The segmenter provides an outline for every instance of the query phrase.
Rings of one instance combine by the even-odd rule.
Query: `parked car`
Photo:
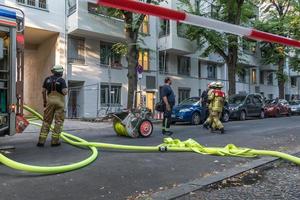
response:
[[[173,124],[177,122],[189,122],[194,125],[198,125],[202,123],[206,120],[207,116],[207,113],[204,113],[201,104],[201,98],[199,97],[192,97],[182,101],[179,105],[175,106],[172,111],[172,122]],[[229,112],[228,107],[224,106],[224,108],[222,116],[222,121],[225,122],[229,121]]]
[[[285,115],[290,116],[292,112],[291,111],[290,105],[289,105],[288,101],[287,101],[283,99],[277,99],[273,100],[267,100],[265,103],[265,115],[269,117],[278,117],[282,115]]]
[[[242,121],[247,119],[247,117],[257,117],[261,118],[261,119],[265,117],[264,108],[264,102],[263,97],[259,94],[237,94],[239,95],[234,95],[229,97],[229,101],[228,102],[229,104],[230,118],[235,119],[242,120]]]
[[[295,100],[297,101],[292,101],[288,104],[290,104],[290,107],[292,114],[300,114],[300,100]]]

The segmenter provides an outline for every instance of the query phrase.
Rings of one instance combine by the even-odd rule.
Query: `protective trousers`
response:
[[[64,108],[65,103],[64,96],[56,91],[52,91],[48,96],[47,103],[44,113],[44,119],[39,138],[39,143],[43,144],[45,143],[50,130],[50,127],[54,118],[55,121],[54,130],[53,129],[51,144],[56,145],[54,144],[59,144],[60,133],[62,132],[63,125],[65,117]]]
[[[203,123],[206,125],[211,126],[212,124],[212,114],[211,116],[212,112],[211,108],[209,108],[208,110],[208,114],[209,113],[207,118],[205,122]]]
[[[162,129],[165,131],[169,131],[171,124],[171,120],[172,120],[171,116],[172,112],[173,111],[165,111],[163,117],[163,125]],[[171,109],[172,110],[172,106]]]
[[[224,128],[224,127],[220,120],[222,113],[220,112],[212,111],[210,117],[211,115],[212,129],[214,130],[218,129],[219,130]]]

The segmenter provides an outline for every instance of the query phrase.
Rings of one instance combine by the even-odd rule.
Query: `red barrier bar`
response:
[[[186,13],[158,6],[141,2],[133,0],[98,0],[98,5],[120,9],[143,14],[149,15],[153,15],[161,18],[178,21],[184,21],[186,18]]]
[[[273,34],[260,31],[256,30],[252,30],[251,34],[248,36],[246,36],[246,37],[257,40],[261,40],[270,42],[277,43],[290,46],[294,46],[300,48],[300,41],[295,40],[291,39],[281,36]]]

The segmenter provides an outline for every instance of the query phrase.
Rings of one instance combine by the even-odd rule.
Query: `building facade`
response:
[[[26,72],[25,101],[36,107],[40,107],[42,103],[40,92],[42,80],[49,72],[49,68],[54,64],[63,64],[66,68],[66,77],[70,91],[68,97],[68,116],[75,118],[86,117],[91,118],[103,115],[109,111],[116,111],[126,106],[128,89],[127,76],[128,65],[125,57],[117,54],[113,49],[115,45],[125,40],[123,19],[108,17],[104,9],[99,9],[93,0],[70,0],[66,1],[42,0],[7,0],[0,2],[21,8],[26,13],[26,27],[25,34],[26,40],[25,61]],[[159,98],[159,89],[165,77],[170,75],[173,79],[173,88],[175,92],[177,103],[188,97],[201,95],[202,91],[206,89],[208,83],[217,80],[224,82],[225,86],[224,91],[228,91],[227,67],[222,58],[215,53],[206,57],[201,57],[201,51],[197,49],[196,43],[191,41],[185,37],[185,26],[177,22],[162,20],[156,17],[147,16],[141,28],[139,62],[144,70],[143,74],[138,83],[138,89],[142,91],[143,96],[142,100],[145,105],[153,110],[154,104]],[[241,43],[243,49],[237,77],[237,93],[261,93],[267,98],[276,98],[278,94],[276,75],[276,67],[271,65],[265,66],[260,63],[261,53],[256,42]],[[286,62],[286,70],[290,80],[286,85],[286,97],[299,96],[299,74],[290,70]],[[178,5],[176,0],[170,0],[162,5],[170,8],[177,9]]]

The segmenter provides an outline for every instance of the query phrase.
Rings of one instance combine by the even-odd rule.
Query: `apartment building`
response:
[[[108,17],[104,9],[99,9],[93,0],[69,0],[65,1],[43,0],[0,0],[0,2],[23,9],[26,16],[26,26],[25,35],[26,39],[25,62],[26,71],[25,100],[28,104],[40,108],[42,100],[40,95],[42,80],[49,72],[49,68],[54,64],[63,64],[66,68],[66,77],[70,90],[67,100],[68,100],[68,117],[92,117],[100,116],[109,111],[115,111],[126,106],[128,85],[127,76],[128,65],[125,57],[117,54],[113,50],[114,45],[125,40],[123,19]],[[144,70],[137,87],[143,91],[143,98],[136,101],[143,101],[151,110],[159,97],[159,89],[165,77],[170,76],[174,79],[173,84],[177,102],[189,97],[198,96],[206,89],[208,83],[215,80],[219,80],[225,83],[224,91],[228,91],[227,67],[219,55],[213,54],[203,58],[196,45],[185,37],[185,26],[177,22],[162,20],[156,17],[147,16],[141,28],[139,62]],[[241,41],[243,52],[237,77],[237,93],[261,93],[268,98],[274,98],[278,96],[278,90],[276,76],[276,67],[271,65],[265,66],[260,63],[261,52],[256,42],[248,41]],[[287,60],[286,71],[290,76],[290,80],[286,85],[286,95],[288,99],[293,95],[299,95],[299,74],[289,70]],[[176,0],[170,0],[162,5],[170,8],[177,9],[178,5]]]

